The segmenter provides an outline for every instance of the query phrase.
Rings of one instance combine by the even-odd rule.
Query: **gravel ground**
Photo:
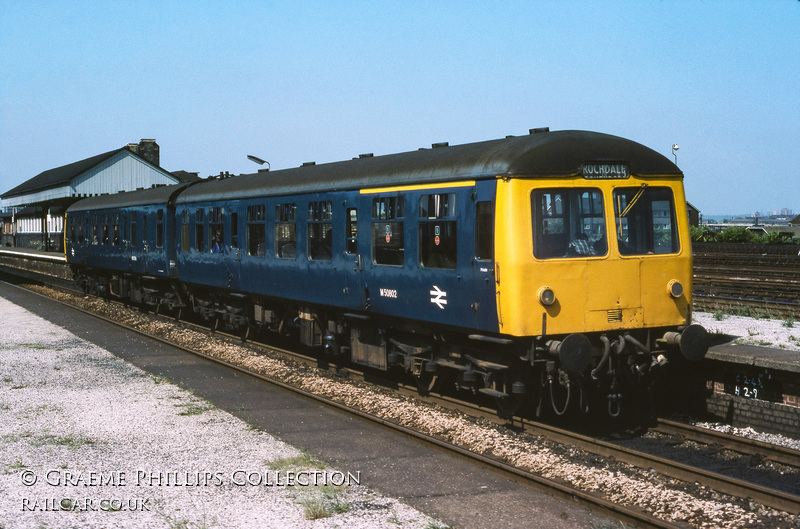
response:
[[[693,322],[698,323],[707,329],[709,333],[734,337],[734,343],[772,347],[790,350],[800,351],[800,323],[790,319],[781,320],[775,319],[763,319],[714,313],[697,312],[693,314]]]
[[[56,527],[61,528],[238,528],[257,527],[308,528],[361,527],[366,528],[439,527],[435,521],[404,504],[352,483],[339,487],[307,485],[327,479],[337,484],[348,479],[346,475],[320,465],[294,448],[264,433],[250,429],[245,423],[169,383],[149,375],[102,350],[0,298],[3,332],[0,336],[0,529]],[[251,485],[266,476],[274,486]],[[313,512],[330,516],[310,520]],[[287,486],[292,478],[300,484]]]

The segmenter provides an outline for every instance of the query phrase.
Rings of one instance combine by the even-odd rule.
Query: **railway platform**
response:
[[[729,343],[712,347],[703,362],[707,388],[706,411],[717,419],[738,427],[751,427],[768,432],[797,437],[800,433],[800,351],[744,344]]]
[[[42,279],[42,275],[61,284],[72,281],[72,274],[70,269],[66,264],[66,259],[63,253],[50,252],[34,249],[7,247],[0,247],[0,271],[5,271],[11,274],[35,280]]]

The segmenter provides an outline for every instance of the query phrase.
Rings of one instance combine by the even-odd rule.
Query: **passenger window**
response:
[[[265,227],[266,213],[266,205],[253,205],[247,207],[247,239],[246,243],[248,248],[248,255],[261,257],[265,257],[266,253],[265,239],[266,231]]]
[[[402,266],[404,262],[404,224],[402,220],[404,212],[403,197],[378,197],[373,200],[372,244],[373,262],[380,265]]]
[[[216,254],[221,254],[225,251],[224,228],[224,208],[220,207],[214,207],[209,209],[209,242],[210,252]]]
[[[156,217],[156,248],[163,248],[164,244],[164,212],[162,209],[158,209]]]
[[[357,253],[358,226],[357,221],[358,221],[357,208],[349,208],[347,211],[347,224],[346,229],[347,235],[346,248],[346,252],[352,255]]]
[[[331,201],[319,201],[317,202],[310,202],[308,208],[308,226],[307,243],[308,259],[314,260],[329,261],[332,259],[332,205]]]
[[[277,258],[282,258],[291,259],[296,258],[296,203],[276,204],[275,227],[275,250]]]
[[[456,213],[456,197],[454,193],[440,194],[421,195],[419,205],[419,257],[421,266],[427,268],[452,269],[456,267],[457,259],[457,223],[455,219]]]
[[[238,248],[238,213],[232,212],[231,215],[231,248]]]
[[[120,213],[114,214],[113,235],[113,245],[118,246],[121,244],[120,235]]]
[[[599,189],[557,189],[535,190],[532,194],[532,211],[534,242],[534,255],[541,259],[564,257],[585,257],[605,255],[607,251],[607,240],[605,230],[605,219],[602,194]]]
[[[99,244],[98,223],[98,214],[93,214],[92,217],[92,236],[91,245],[95,245]]]
[[[195,211],[195,247],[198,252],[204,252],[205,248],[204,227],[204,211],[201,207]]]
[[[131,215],[131,221],[130,225],[131,233],[130,239],[131,243],[131,246],[136,247],[138,243],[137,238],[137,212],[132,210]]]
[[[187,209],[182,210],[181,240],[181,248],[182,252],[189,252],[191,243],[190,242],[190,211]]]
[[[102,245],[109,245],[110,240],[109,235],[109,215],[107,214],[103,215],[102,237]]]

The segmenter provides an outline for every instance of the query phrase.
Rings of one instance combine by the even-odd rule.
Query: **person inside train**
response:
[[[594,255],[596,254],[595,250],[589,242],[587,235],[581,232],[578,232],[568,246],[568,255],[577,255],[581,256]]]
[[[217,229],[214,236],[211,247],[211,253],[223,253],[225,248],[224,247],[224,243],[221,229]]]

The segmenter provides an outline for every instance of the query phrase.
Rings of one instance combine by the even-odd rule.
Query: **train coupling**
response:
[[[686,359],[692,361],[697,361],[703,359],[707,352],[709,346],[707,332],[705,328],[697,324],[692,324],[684,328],[682,332],[666,332],[660,341],[669,345],[678,346],[681,352]]]

